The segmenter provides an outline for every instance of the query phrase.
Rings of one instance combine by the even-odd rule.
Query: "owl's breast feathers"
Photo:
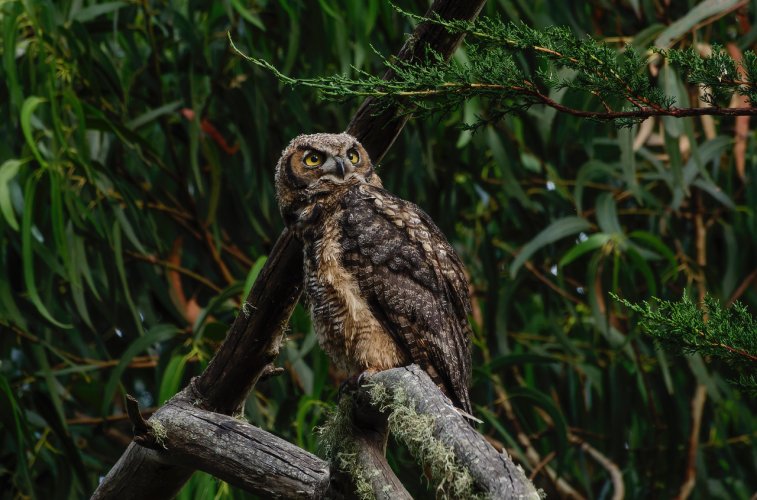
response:
[[[415,363],[423,367],[458,406],[467,412],[471,411],[468,390],[470,374],[470,328],[467,318],[470,308],[468,285],[460,260],[442,233],[425,213],[414,204],[398,198],[381,188],[362,183],[345,183],[320,200],[322,214],[301,236],[305,244],[305,264],[307,297],[320,343],[336,364],[352,373],[358,373],[367,369],[378,370]]]

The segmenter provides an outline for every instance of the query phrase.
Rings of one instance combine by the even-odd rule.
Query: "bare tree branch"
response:
[[[540,499],[539,494],[520,467],[515,464],[505,451],[499,452],[479,433],[475,430],[440,391],[425,371],[416,365],[379,372],[366,377],[366,384],[383,384],[391,394],[401,391],[414,406],[417,413],[431,416],[434,422],[433,436],[452,449],[459,464],[470,472],[476,486],[490,498],[503,498]]]
[[[325,461],[306,451],[249,423],[224,415],[200,409],[185,400],[170,400],[160,412],[157,418],[151,419],[151,424],[160,428],[162,446],[156,447],[156,451],[172,464],[196,468],[234,485],[267,498],[323,498],[329,487],[330,477],[329,466]]]
[[[165,498],[176,493],[170,486],[196,468],[243,489],[270,498],[317,498],[342,496],[346,480],[325,461],[306,451],[253,425],[233,417],[197,408],[186,391],[167,402],[140,431],[152,437],[134,442],[128,448],[130,455],[142,460],[121,460],[110,472],[131,477],[141,484],[141,476],[122,467],[141,468],[143,463],[151,463],[148,478],[153,478],[153,471],[160,471],[168,481],[142,485],[139,490],[125,486],[123,482],[106,479],[92,498]],[[432,436],[453,452],[458,465],[469,472],[476,490],[492,498],[524,498],[539,499],[538,493],[523,472],[507,455],[497,452],[482,435],[476,432],[420,367],[412,365],[370,375],[351,400],[353,405],[346,410],[353,416],[355,424],[349,431],[359,448],[354,460],[367,474],[371,489],[376,499],[401,500],[412,498],[386,462],[384,455],[386,443],[384,429],[388,418],[397,417],[397,408],[374,399],[373,388],[379,383],[390,397],[400,394],[418,415],[428,417],[433,424]],[[141,422],[135,402],[130,411],[136,421]]]

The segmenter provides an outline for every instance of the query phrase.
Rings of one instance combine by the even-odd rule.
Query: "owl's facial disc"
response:
[[[306,177],[312,179],[311,182],[322,179],[327,179],[333,182],[339,183],[343,182],[356,171],[360,156],[355,149],[351,148],[345,153],[330,154],[313,149],[307,149],[303,148],[301,152],[294,153],[293,160],[298,163],[304,172]]]

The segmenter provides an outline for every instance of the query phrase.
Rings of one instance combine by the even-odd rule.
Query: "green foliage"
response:
[[[247,63],[229,47],[228,36],[243,52],[301,80],[336,74],[355,80],[382,74],[414,22],[382,2],[266,0],[129,2],[8,0],[0,3],[0,341],[0,486],[6,497],[86,498],[121,454],[132,434],[121,403],[124,391],[134,395],[148,411],[204,369],[237,311],[242,295],[283,227],[274,198],[273,168],[282,148],[298,133],[343,130],[360,100],[337,103],[318,100],[312,89],[281,85],[269,71]],[[683,482],[691,432],[691,398],[699,383],[707,387],[692,498],[747,498],[756,490],[754,404],[718,367],[660,351],[607,292],[637,303],[655,296],[667,300],[705,291],[724,303],[739,299],[754,313],[757,292],[749,282],[757,252],[757,143],[750,128],[739,154],[733,117],[662,119],[622,129],[515,100],[489,101],[469,94],[441,116],[411,121],[377,169],[388,189],[426,209],[459,251],[473,282],[474,372],[472,396],[482,432],[507,447],[528,472],[538,465],[528,457],[547,459],[534,481],[551,496],[558,496],[547,469],[589,498],[609,497],[614,486],[606,469],[567,437],[580,436],[619,467],[628,498],[676,496]],[[659,47],[726,44],[749,50],[755,42],[755,9],[737,19],[732,1],[696,3],[631,1],[587,2],[490,0],[482,15],[512,20],[525,34],[560,25],[565,33],[598,41],[587,53],[618,63],[630,80],[636,67],[623,45],[640,52],[659,38]],[[306,311],[297,307],[279,361],[286,374],[260,384],[244,406],[248,420],[310,450],[317,448],[313,428],[322,423],[341,379],[319,349]],[[470,38],[449,67],[423,69],[479,78],[511,78],[496,71],[511,64],[530,79],[552,75],[555,82],[605,85],[593,75],[584,77],[535,51],[502,46],[502,61],[478,58],[487,45]],[[657,76],[639,73],[639,83],[683,106],[695,105],[698,91],[678,76],[687,69],[663,64]],[[250,498],[244,492],[197,473],[182,491],[180,498]],[[543,88],[554,101],[571,108],[605,110],[599,99],[579,87]],[[426,489],[405,448],[396,445],[388,458],[412,493],[422,497]],[[429,3],[405,0],[399,6],[407,12],[424,13]],[[755,81],[751,51],[745,50],[747,81]],[[461,128],[479,118],[486,122],[475,132]],[[513,110],[495,122],[491,117],[509,107]]]
[[[748,76],[747,80],[741,82],[738,77],[739,73],[736,63],[720,45],[713,45],[710,57],[704,57],[692,47],[682,50],[657,50],[661,55],[667,58],[671,65],[679,69],[689,82],[697,85],[705,90],[701,100],[713,106],[727,106],[734,91],[749,98],[750,103],[754,104],[757,91],[749,75],[757,75],[757,55],[751,51],[744,54],[744,61],[742,68]]]
[[[740,385],[752,393],[757,393],[757,322],[744,305],[738,302],[726,309],[712,296],[706,295],[701,305],[694,302],[686,293],[680,301],[667,301],[653,297],[652,302],[644,301],[640,304],[635,304],[611,294],[629,308],[641,316],[640,326],[644,331],[669,348],[685,353],[696,353],[722,360],[735,369],[740,372]]]
[[[488,100],[487,114],[474,124],[474,128],[501,119],[508,114],[539,104],[545,104],[595,119],[615,120],[619,126],[630,126],[644,120],[645,116],[633,115],[635,111],[675,111],[676,99],[654,84],[646,71],[650,61],[630,45],[621,50],[589,38],[579,38],[567,27],[553,26],[537,29],[520,22],[504,22],[498,17],[482,17],[474,21],[442,19],[438,16],[427,18],[397,9],[401,13],[418,21],[440,24],[451,33],[464,33],[468,60],[446,63],[437,53],[429,50],[423,60],[411,62],[383,59],[384,66],[396,76],[390,82],[384,81],[381,76],[359,71],[356,77],[341,74],[312,78],[295,78],[285,75],[268,61],[239,53],[249,61],[272,72],[284,84],[318,89],[324,98],[340,101],[349,98],[377,97],[386,105],[397,105],[421,114],[448,113],[474,97]],[[705,91],[700,99],[713,106],[726,106],[734,92],[746,96],[753,102],[757,89],[757,55],[749,50],[740,66],[718,45],[713,45],[711,56],[705,57],[693,49],[650,49],[648,53],[661,55],[687,77],[687,82],[701,87]],[[567,89],[594,96],[606,113],[567,108],[549,98],[548,93]],[[524,54],[536,57],[535,71],[523,67],[518,61]],[[745,79],[738,78],[738,69],[744,70]]]

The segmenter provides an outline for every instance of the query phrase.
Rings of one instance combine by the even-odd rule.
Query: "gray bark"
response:
[[[433,435],[453,450],[457,461],[470,472],[476,485],[490,498],[512,498],[540,500],[539,494],[522,469],[513,462],[506,452],[498,453],[489,442],[469,424],[466,419],[441,392],[426,372],[416,365],[405,367],[379,372],[366,377],[368,384],[381,383],[390,391],[402,390],[414,405],[417,413],[432,416],[434,420]]]
[[[236,418],[198,408],[184,392],[168,402],[155,413],[124,456],[132,457],[117,464],[92,498],[169,498],[177,492],[178,480],[187,480],[193,470],[202,470],[236,486],[268,498],[336,498],[352,496],[350,480],[331,468],[328,462],[274,435]],[[420,367],[413,365],[368,375],[355,393],[353,413],[355,421],[354,437],[360,448],[356,458],[364,470],[374,471],[370,481],[376,499],[401,500],[412,498],[386,462],[384,455],[386,442],[384,430],[388,416],[370,402],[370,385],[378,383],[384,385],[390,394],[402,390],[418,414],[431,416],[434,420],[433,436],[453,450],[459,464],[470,472],[477,489],[491,498],[520,498],[539,499],[538,494],[521,469],[505,454],[498,453],[482,436],[474,430]],[[130,477],[133,483],[115,480],[110,475]],[[144,469],[149,485],[143,478],[139,469]]]
[[[188,402],[179,399],[167,402],[157,419],[149,420],[152,426],[158,423],[164,432],[154,448],[162,459],[173,464],[196,468],[236,486],[268,498],[323,498],[329,486],[330,475],[328,463],[316,456],[276,436],[246,422],[221,414],[200,409]]]

